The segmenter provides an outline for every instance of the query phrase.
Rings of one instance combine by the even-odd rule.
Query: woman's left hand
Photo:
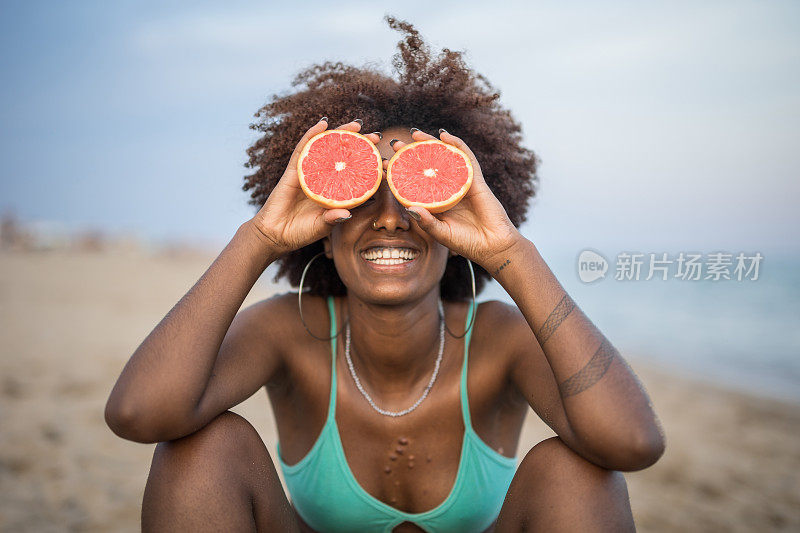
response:
[[[461,201],[449,210],[434,215],[424,208],[416,206],[410,207],[407,211],[417,213],[420,218],[416,223],[444,246],[491,271],[495,266],[490,264],[496,256],[514,246],[522,237],[510,220],[503,206],[490,190],[483,177],[480,166],[471,150],[460,138],[442,130],[440,140],[461,149],[470,158],[473,169],[473,179],[471,187]],[[436,138],[421,131],[415,131],[411,136],[416,142]],[[406,145],[399,140],[393,146],[395,152]]]

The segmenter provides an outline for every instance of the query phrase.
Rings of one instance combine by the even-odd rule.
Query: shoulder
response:
[[[502,363],[502,367],[507,373],[511,371],[520,347],[530,340],[533,336],[525,318],[515,305],[496,300],[490,300],[479,304],[473,328],[472,339],[470,343],[471,352],[476,351],[483,354],[492,359],[494,364]]]
[[[241,310],[236,319],[241,319],[254,330],[264,333],[273,333],[290,327],[292,312],[297,313],[297,296],[290,293],[284,293],[275,295],[259,301]],[[292,302],[294,302],[294,309],[292,309]]]
[[[235,318],[232,328],[232,333],[247,344],[254,353],[268,353],[285,356],[312,347],[316,340],[307,332],[306,327],[319,337],[329,336],[329,319],[326,301],[324,297],[304,295],[302,299],[303,316],[301,320],[297,293],[288,292],[275,295],[252,304],[240,311]]]
[[[303,321],[320,336],[324,336],[328,334],[326,329],[329,322],[326,299],[323,297],[306,295],[302,296],[302,321],[297,293],[288,292],[275,295],[255,303],[244,309],[239,313],[245,322],[264,333],[274,337],[275,341],[285,340],[289,341],[298,339],[297,333],[304,331]],[[326,330],[317,333],[314,328]]]
[[[306,374],[305,365],[315,365],[314,354],[327,355],[329,350],[328,343],[316,339],[308,333],[303,321],[312,332],[321,338],[329,335],[329,319],[325,297],[302,295],[303,315],[301,321],[297,293],[288,292],[275,295],[252,304],[239,312],[232,327],[237,342],[245,343],[248,351],[257,357],[266,359],[277,358],[280,369],[269,384],[273,388],[290,383]],[[295,357],[299,353],[303,353],[306,357]]]
[[[532,334],[529,326],[524,316],[517,306],[497,300],[489,300],[478,305],[478,311],[476,317],[476,329],[480,323],[480,330],[482,334],[492,338],[502,338],[506,342],[520,339]]]
[[[502,339],[504,350],[517,364],[519,358],[528,359],[532,357],[536,359],[544,359],[544,354],[534,333],[520,309],[516,305],[494,300],[482,303],[479,307],[478,319],[480,320],[480,331],[490,339]]]
[[[511,304],[498,300],[488,300],[478,304],[479,311],[487,318],[507,318],[513,315],[519,315],[524,321],[524,318],[516,305]]]
[[[479,304],[471,347],[494,366],[496,371],[501,372],[504,380],[510,387],[514,398],[518,397],[515,384],[521,372],[528,376],[540,377],[547,373],[546,359],[530,326],[519,308],[515,305],[495,300]]]
[[[490,300],[479,304],[474,326],[469,344],[469,358],[470,392],[483,395],[484,401],[491,403],[491,397],[505,405],[518,407],[521,403],[514,382],[513,377],[526,338],[532,337],[531,330],[523,315],[515,305],[496,300]]]

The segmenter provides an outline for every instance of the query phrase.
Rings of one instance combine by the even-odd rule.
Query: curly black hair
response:
[[[489,187],[504,207],[512,223],[517,227],[525,220],[528,201],[536,194],[538,159],[532,151],[522,146],[521,125],[498,102],[500,94],[485,77],[469,68],[463,58],[463,53],[445,48],[435,57],[412,24],[387,16],[387,24],[404,35],[392,60],[396,78],[385,74],[371,65],[359,68],[338,62],[327,62],[304,69],[292,81],[293,92],[272,97],[255,115],[257,121],[249,127],[264,134],[247,151],[250,160],[244,166],[256,170],[245,178],[244,191],[252,190],[250,204],[261,207],[283,174],[298,140],[323,115],[329,116],[329,124],[339,124],[362,118],[367,131],[378,131],[394,126],[413,126],[430,133],[443,128],[461,137],[475,154]],[[332,260],[321,257],[309,269],[305,282],[312,295],[346,295],[346,288],[339,277]],[[468,267],[462,257],[450,257],[440,285],[441,298],[445,300],[463,300],[471,296]],[[303,268],[309,260],[323,249],[321,240],[278,258],[279,268],[275,281],[286,276],[293,286],[298,286]],[[475,265],[476,290],[480,292],[489,276],[487,271]]]

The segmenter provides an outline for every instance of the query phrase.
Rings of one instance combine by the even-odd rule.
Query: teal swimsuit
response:
[[[294,506],[304,521],[316,531],[327,533],[375,532],[388,533],[403,522],[411,522],[427,532],[482,532],[496,520],[516,468],[516,459],[503,456],[484,443],[472,428],[467,393],[467,367],[470,332],[466,337],[460,388],[461,407],[465,428],[458,471],[453,488],[447,498],[435,508],[421,513],[406,513],[386,504],[369,494],[359,485],[347,463],[335,418],[336,396],[336,338],[331,339],[332,359],[332,379],[327,419],[320,435],[307,455],[294,465],[288,465],[282,460],[278,443],[278,459]],[[331,336],[337,331],[333,299],[329,297],[328,303],[331,319]]]

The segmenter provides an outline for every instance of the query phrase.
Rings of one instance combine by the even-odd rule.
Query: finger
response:
[[[426,140],[437,139],[434,136],[424,132],[416,128],[411,128],[411,136],[414,141],[422,141]]]
[[[383,168],[385,172],[388,169],[389,159],[387,158],[382,158]]]
[[[407,207],[408,213],[416,222],[420,227],[441,243],[446,243],[449,239],[449,226],[444,222],[440,220],[430,213],[426,208],[418,206]]]
[[[326,130],[328,126],[327,117],[323,117],[319,122],[306,131],[306,132],[296,146],[291,156],[288,169],[296,167],[297,161],[302,150],[310,138]]]
[[[342,223],[351,218],[351,213],[347,209],[337,208],[335,209],[326,210],[323,215],[323,219],[327,224],[332,225],[336,225]]]
[[[474,154],[464,141],[460,138],[446,131],[445,129],[441,128],[439,132],[441,140],[458,148],[467,154],[471,161],[474,170],[475,170],[473,178],[484,182],[480,169],[480,166]]]
[[[382,134],[379,132],[372,132],[374,133],[365,134],[365,135],[372,143],[377,145],[378,143],[382,138]]]
[[[334,129],[351,131],[356,133],[360,132],[363,123],[362,119],[354,119],[353,121],[343,124]]]
[[[475,157],[473,152],[471,150],[462,139],[450,133],[443,128],[439,128],[439,139],[455,146],[464,151],[473,158]]]
[[[395,151],[396,152],[408,143],[405,143],[397,139],[393,139],[390,141],[390,145]]]

